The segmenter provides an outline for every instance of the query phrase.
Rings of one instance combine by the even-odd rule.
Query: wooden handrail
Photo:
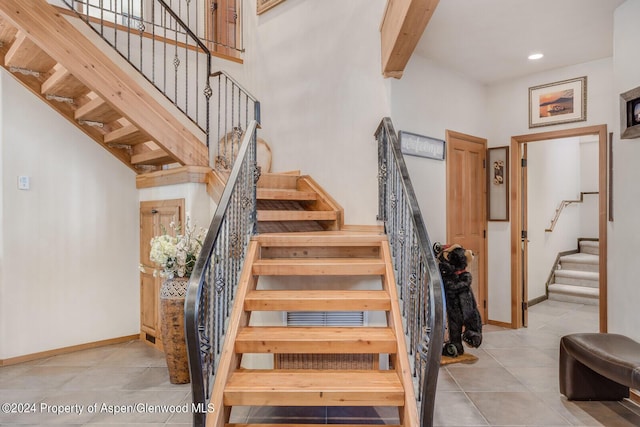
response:
[[[552,232],[559,218],[561,213],[565,207],[571,204],[576,203],[583,203],[584,195],[594,195],[600,193],[596,191],[597,192],[581,192],[579,200],[563,200],[560,204],[558,208],[556,209],[555,216],[552,221],[550,228],[545,229],[545,232]]]

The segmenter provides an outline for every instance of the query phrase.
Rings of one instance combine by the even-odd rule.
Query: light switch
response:
[[[30,188],[30,177],[28,176],[19,176],[18,179],[18,189],[21,190],[29,190]]]

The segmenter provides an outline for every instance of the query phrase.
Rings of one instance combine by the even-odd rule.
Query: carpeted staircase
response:
[[[567,255],[560,257],[560,261],[558,267],[554,273],[555,279],[548,287],[548,297],[552,300],[571,302],[592,305],[597,305],[599,301],[599,242],[592,240],[583,240],[579,242],[579,252],[574,254]]]

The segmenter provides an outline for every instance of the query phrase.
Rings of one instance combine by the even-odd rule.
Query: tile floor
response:
[[[628,402],[569,402],[559,394],[557,375],[559,337],[570,332],[597,331],[597,307],[567,303],[546,301],[530,308],[528,328],[519,330],[485,327],[483,344],[480,349],[468,350],[478,356],[478,361],[472,364],[453,364],[441,369],[436,400],[435,426],[604,426],[609,427],[640,426],[640,407]],[[150,412],[154,405],[168,404],[178,408],[190,402],[190,385],[173,385],[169,383],[162,354],[140,342],[131,342],[0,368],[0,403],[30,404],[35,406],[35,413],[15,414],[0,413],[0,426],[26,425],[113,426],[138,426],[191,425],[191,415],[177,412]],[[396,412],[391,408],[235,408],[233,415],[236,422],[326,423],[351,423],[390,424],[397,423]],[[55,413],[56,405],[66,405],[69,413]],[[134,410],[113,414],[118,409],[133,404]]]

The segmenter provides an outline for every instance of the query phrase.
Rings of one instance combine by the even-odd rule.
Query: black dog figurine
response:
[[[482,321],[471,286],[473,276],[465,270],[468,264],[473,258],[472,251],[463,249],[459,244],[444,246],[437,243],[433,246],[439,262],[439,267],[443,281],[445,291],[449,337],[449,341],[444,344],[443,355],[454,357],[464,354],[463,341],[472,347],[476,348],[480,346],[482,341]]]

